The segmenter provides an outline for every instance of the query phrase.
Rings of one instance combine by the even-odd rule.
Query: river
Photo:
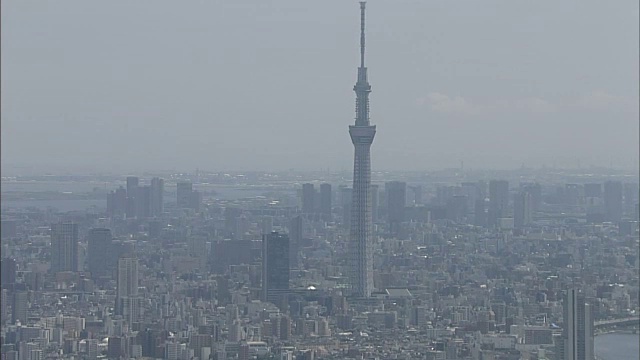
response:
[[[640,334],[610,333],[596,336],[594,342],[595,352],[598,360],[623,360],[640,359],[640,349],[639,345],[640,339]]]

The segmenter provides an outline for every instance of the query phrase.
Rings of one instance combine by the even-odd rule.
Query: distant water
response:
[[[2,181],[2,192],[40,192],[49,191],[83,193],[91,192],[96,188],[107,190],[113,190],[122,184],[118,183],[111,183],[80,181],[40,181],[8,182]],[[101,210],[106,209],[106,194],[104,200],[92,199],[84,199],[68,200],[64,199],[54,200],[0,200],[1,209],[16,208],[21,209],[31,207],[43,209],[50,207],[64,212],[69,211],[82,211],[90,209]],[[269,191],[262,188],[257,188],[250,186],[239,186],[204,184],[195,184],[194,188],[200,191],[215,191],[217,199],[230,200],[263,195]],[[295,197],[295,189],[274,189],[274,191]],[[175,201],[175,193],[172,188],[165,195],[165,202]]]
[[[596,336],[594,341],[595,353],[599,360],[623,360],[640,359],[640,349],[639,345],[640,339],[640,334],[610,333]]]
[[[1,200],[1,209],[21,209],[32,208],[43,209],[52,208],[62,212],[75,211],[85,211],[90,209],[94,209],[98,212],[106,210],[106,200],[79,199],[75,200]]]

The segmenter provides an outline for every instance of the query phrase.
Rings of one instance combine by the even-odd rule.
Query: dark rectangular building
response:
[[[285,234],[281,234],[277,232],[263,235],[262,246],[262,285],[263,301],[278,302],[279,297],[287,293],[289,289],[289,279],[290,275],[289,258],[289,237]]]

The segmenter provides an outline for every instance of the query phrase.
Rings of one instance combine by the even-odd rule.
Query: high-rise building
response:
[[[467,203],[468,205],[468,200],[466,196],[462,195],[454,195],[448,199],[445,210],[447,218],[451,220],[456,222],[460,222],[466,217],[468,210]]]
[[[151,207],[150,209],[151,201],[151,187],[147,185],[145,186],[141,186],[137,187],[137,192],[135,196],[135,218],[146,218],[150,216],[151,212]]]
[[[7,239],[12,238],[17,236],[17,221],[13,220],[1,220],[0,223],[0,238],[3,239]]]
[[[136,217],[136,196],[138,191],[139,181],[139,177],[130,176],[126,178],[126,187],[127,203],[126,214],[127,218],[132,218]]]
[[[505,180],[491,180],[489,184],[489,201],[488,220],[489,226],[496,226],[498,223],[498,219],[508,216],[507,215],[509,200],[509,183]]]
[[[474,208],[474,225],[477,226],[486,227],[487,225],[487,214],[486,210],[485,201],[484,199],[478,199],[475,201]]]
[[[314,185],[310,183],[306,183],[302,185],[302,212],[306,214],[310,214],[315,212],[315,203],[316,191]]]
[[[138,295],[138,258],[131,254],[124,254],[118,261],[117,288],[117,297],[136,296]]]
[[[193,187],[191,182],[177,182],[177,208],[188,208],[190,203],[191,197],[191,192],[193,191]]]
[[[404,222],[407,191],[407,186],[405,182],[396,181],[386,182],[385,185],[386,203],[389,226],[391,234],[396,236],[399,235],[401,223]]]
[[[77,224],[71,223],[58,223],[51,225],[51,271],[54,273],[64,271],[70,271],[75,272],[79,270],[78,257],[78,228]]]
[[[116,303],[115,310],[117,315],[121,315],[131,323],[139,319],[140,303],[138,296],[138,259],[132,254],[124,254],[118,261],[116,299]]]
[[[110,230],[105,228],[95,228],[90,230],[87,237],[88,241],[87,260],[88,269],[91,274],[92,278],[111,275],[110,265],[111,263],[111,253],[114,249],[112,239],[112,235]]]
[[[531,194],[526,191],[522,191],[515,196],[514,201],[514,224],[515,228],[521,228],[531,223],[532,219],[532,198]]]
[[[4,288],[0,290],[0,324],[4,324],[5,323],[8,316],[8,305],[9,299],[8,290]]]
[[[412,192],[411,205],[419,205],[423,203],[422,196],[423,198],[423,189],[421,185],[412,185],[414,186],[410,186],[411,192]]]
[[[164,180],[160,178],[156,177],[151,180],[150,191],[150,202],[149,206],[150,210],[150,216],[155,217],[160,216],[164,211]]]
[[[373,253],[371,240],[372,228],[371,205],[371,169],[370,148],[373,142],[376,131],[375,125],[371,125],[369,117],[369,95],[371,88],[367,78],[367,69],[365,65],[365,2],[360,2],[361,17],[360,46],[360,66],[358,70],[357,82],[353,88],[356,94],[356,116],[355,125],[349,126],[349,132],[354,148],[354,162],[352,204],[351,210],[349,250],[350,260],[350,282],[352,295],[359,297],[369,297],[373,289]]]
[[[531,207],[532,211],[537,211],[541,209],[542,201],[542,188],[540,184],[536,182],[537,183],[527,183],[521,184],[521,191],[527,191],[531,196],[531,201],[532,205]]]
[[[324,183],[320,185],[320,211],[326,218],[330,217],[332,208],[332,191],[331,184]]]
[[[121,186],[119,188],[110,192],[107,196],[107,213],[112,217],[117,216],[121,217],[127,213],[127,194],[126,189]]]
[[[17,266],[16,260],[12,258],[5,258],[0,261],[0,284],[2,289],[11,289],[16,282]]]
[[[615,222],[622,220],[623,200],[623,188],[622,183],[615,181],[609,181],[604,184],[604,200],[605,220]]]
[[[281,234],[277,232],[263,235],[262,246],[262,285],[263,301],[267,301],[278,304],[279,297],[288,292],[289,288],[290,267],[289,266],[289,237],[285,234]]]
[[[200,205],[202,201],[202,197],[200,191],[193,190],[193,186],[191,182],[177,182],[177,204],[178,208],[183,208],[192,209],[196,211],[200,211]]]
[[[585,296],[576,289],[571,289],[564,295],[563,302],[563,320],[562,345],[560,353],[558,357],[559,360],[594,360],[594,326],[591,305],[585,301]]]
[[[28,293],[25,291],[16,291],[13,293],[12,310],[12,323],[16,324],[16,321],[20,321],[24,326],[27,322],[28,308],[29,307],[28,302]]]
[[[260,222],[261,228],[261,234],[268,234],[272,232],[273,230],[273,217],[271,216],[263,216],[261,219],[261,224]]]
[[[291,269],[298,269],[300,264],[299,258],[300,244],[302,243],[303,231],[303,218],[300,216],[296,216],[291,219],[289,229],[289,264]]]

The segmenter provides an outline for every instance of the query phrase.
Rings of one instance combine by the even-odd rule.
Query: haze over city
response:
[[[59,2],[9,1],[2,2],[2,169],[16,174],[27,170],[57,172],[80,170],[125,172],[172,169],[279,170],[287,169],[310,170],[328,169],[351,171],[351,145],[345,129],[353,120],[353,65],[357,61],[358,23],[353,21],[353,1],[208,1],[179,2],[160,1]],[[638,169],[638,1],[525,2],[477,1],[402,1],[375,1],[368,32],[369,77],[373,86],[371,116],[379,131],[372,153],[374,170],[422,170],[464,166],[468,168],[568,167],[572,168],[593,166]]]
[[[388,1],[141,1],[2,2],[2,149],[0,190],[0,360],[625,360],[640,357],[640,181],[638,151],[638,2]]]

